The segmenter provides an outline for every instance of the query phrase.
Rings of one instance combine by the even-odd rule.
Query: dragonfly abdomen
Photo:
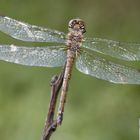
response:
[[[56,117],[60,118],[57,123],[60,124],[61,124],[62,119],[64,110],[64,105],[66,101],[67,92],[68,90],[69,82],[71,75],[74,62],[75,58],[75,53],[69,50],[67,50],[67,58],[65,68],[64,76],[63,81],[61,94],[59,108],[58,112],[58,116]]]

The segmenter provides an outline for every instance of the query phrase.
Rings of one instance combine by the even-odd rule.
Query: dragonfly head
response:
[[[74,19],[70,20],[68,25],[69,31],[79,31],[83,33],[87,32],[86,31],[85,28],[85,24],[83,20],[76,18],[78,19]]]

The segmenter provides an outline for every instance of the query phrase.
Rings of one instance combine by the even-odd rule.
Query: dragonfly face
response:
[[[136,69],[115,63],[104,58],[103,56],[99,57],[100,53],[113,57],[117,59],[121,59],[123,61],[140,61],[140,44],[130,43],[126,43],[110,40],[98,38],[83,38],[82,34],[85,32],[85,23],[80,19],[74,19],[69,22],[69,31],[76,32],[81,35],[79,39],[77,38],[75,41],[76,44],[80,43],[80,48],[81,52],[76,59],[76,68],[83,73],[90,75],[97,78],[109,81],[114,83],[131,84],[140,84],[140,71]],[[2,60],[14,63],[31,66],[54,67],[63,66],[67,58],[67,50],[68,48],[66,43],[68,40],[65,33],[59,31],[28,24],[16,20],[11,18],[7,17],[0,16],[0,31],[4,32],[12,37],[23,41],[40,42],[44,42],[59,43],[57,45],[38,47],[17,46],[15,45],[3,45],[5,44],[0,45],[0,60]]]
[[[68,25],[69,29],[69,31],[73,30],[74,31],[78,31],[84,33],[86,32],[85,28],[85,24],[83,20],[79,19],[74,19],[70,20],[70,21]]]

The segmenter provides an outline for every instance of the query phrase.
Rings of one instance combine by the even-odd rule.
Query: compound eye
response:
[[[85,27],[85,25],[82,21],[80,24],[80,29],[84,34],[86,32]]]
[[[84,26],[80,26],[80,29],[84,29],[85,27]]]
[[[73,28],[76,23],[76,20],[72,20],[74,19],[70,20],[69,25],[70,28]]]
[[[83,33],[87,32],[85,30],[85,23],[80,19],[73,19],[71,20],[70,21],[68,25],[69,29],[72,30],[70,29],[74,30],[78,31],[78,30],[82,32]]]

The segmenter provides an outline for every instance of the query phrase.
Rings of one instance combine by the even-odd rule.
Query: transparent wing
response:
[[[76,62],[76,66],[78,70],[84,73],[95,77],[101,79],[109,81],[114,83],[118,83],[127,84],[125,83],[132,84],[140,84],[140,71],[134,69],[121,65],[113,63],[104,59],[100,58],[85,51],[83,51],[79,57],[78,57]]]
[[[140,60],[140,44],[130,43],[126,43],[109,40],[105,39],[97,38],[91,38],[93,39],[87,38],[83,43],[83,47],[87,48],[94,51],[108,55],[109,55],[113,57],[117,57],[116,58],[125,60],[130,61]]]
[[[22,46],[8,45],[0,45],[0,60],[2,60],[19,64],[33,66],[37,66],[52,67],[56,67],[64,65],[66,58],[66,52],[64,50],[66,49],[62,46],[57,46],[39,47],[26,47]]]
[[[0,31],[1,31],[9,35],[14,38],[24,41],[39,42],[53,42],[64,43],[65,41],[65,34],[62,32],[56,31],[58,30],[53,30],[36,26],[34,25],[32,25],[18,21],[14,19],[8,17],[0,16]]]

